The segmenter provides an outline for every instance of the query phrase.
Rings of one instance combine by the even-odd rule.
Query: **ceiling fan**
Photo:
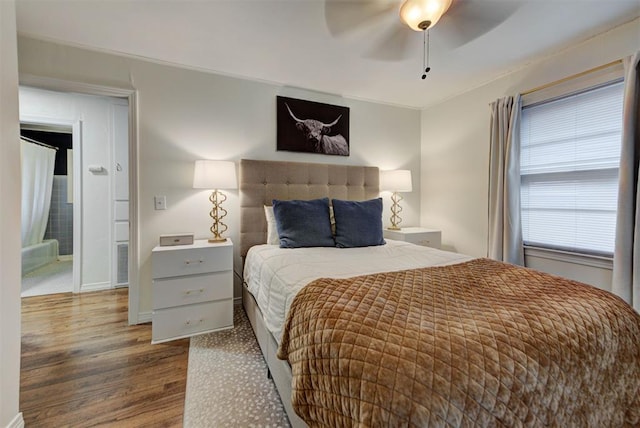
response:
[[[438,24],[433,33],[439,44],[449,49],[454,49],[469,43],[497,26],[515,12],[519,6],[519,1],[495,0],[325,0],[325,20],[330,33],[335,37],[342,37],[350,33],[369,29],[383,35],[376,38],[372,37],[372,46],[363,56],[384,61],[397,61],[405,59],[409,54],[408,50],[415,34],[409,29],[423,33],[429,31]]]

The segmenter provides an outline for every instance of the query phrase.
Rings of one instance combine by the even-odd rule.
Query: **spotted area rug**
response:
[[[259,428],[290,427],[284,408],[272,380],[267,377],[267,368],[248,319],[240,305],[234,305],[234,329],[192,337],[190,341],[185,402],[184,421],[184,428],[235,427],[254,427]]]

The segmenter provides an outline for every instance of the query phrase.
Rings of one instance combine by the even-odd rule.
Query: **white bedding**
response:
[[[353,248],[316,247],[312,248],[282,249],[275,245],[258,245],[250,248],[245,261],[244,280],[262,312],[268,329],[279,344],[285,318],[292,301],[299,290],[312,281],[319,278],[344,278],[367,274],[435,266],[441,266],[470,261],[472,257],[398,241],[386,239],[387,244],[375,247]]]

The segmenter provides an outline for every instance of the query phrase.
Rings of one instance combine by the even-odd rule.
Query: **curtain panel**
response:
[[[624,60],[625,70],[625,82],[621,160],[619,172],[619,184],[613,276],[612,283],[612,291],[629,303],[636,311],[640,312],[640,182],[639,178],[640,160],[640,130],[638,126],[640,119],[640,80],[639,73],[640,51]]]
[[[501,98],[490,104],[491,112],[490,143],[488,237],[488,257],[493,259],[524,266],[520,204],[520,125],[521,99],[520,95]]]
[[[22,218],[21,227],[22,247],[28,247],[42,242],[47,226],[50,208],[56,151],[52,149],[21,140],[22,194],[21,204]]]

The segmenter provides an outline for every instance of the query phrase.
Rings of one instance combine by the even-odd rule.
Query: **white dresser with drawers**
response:
[[[192,245],[160,246],[154,248],[152,252],[152,276],[153,280],[152,291],[153,310],[152,319],[152,343],[158,343],[215,331],[233,328],[233,245],[230,239],[221,243],[210,243],[206,240],[196,240]]]

